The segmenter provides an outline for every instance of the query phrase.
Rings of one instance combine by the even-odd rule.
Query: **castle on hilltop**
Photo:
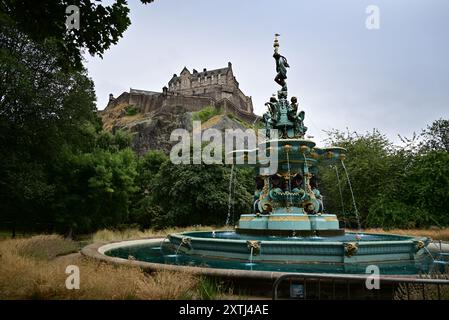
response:
[[[212,70],[203,69],[202,73],[194,69],[190,72],[185,66],[178,77],[176,73],[169,81],[167,86],[162,87],[162,92],[158,92],[132,89],[128,92],[124,92],[116,98],[110,93],[108,105],[103,112],[106,112],[118,105],[127,105],[135,107],[140,113],[146,113],[157,110],[164,107],[176,107],[181,106],[186,110],[190,112],[196,112],[208,106],[213,106],[216,108],[220,108],[226,113],[231,113],[243,120],[251,123],[257,120],[258,116],[253,113],[253,106],[251,97],[244,94],[241,90],[233,72],[231,62],[228,62],[228,67]]]

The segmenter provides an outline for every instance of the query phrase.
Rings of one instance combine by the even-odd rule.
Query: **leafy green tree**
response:
[[[109,47],[117,43],[131,23],[128,16],[129,10],[126,0],[115,0],[111,5],[103,5],[100,0],[95,1],[83,0],[48,0],[44,2],[29,0],[2,0],[0,4],[0,19],[7,20],[14,25],[22,32],[26,34],[36,43],[45,43],[51,41],[59,52],[58,63],[66,68],[82,69],[82,54],[85,49],[92,55],[98,54],[100,58]],[[80,28],[68,30],[65,25],[67,17],[66,8],[70,5],[75,5],[79,7],[80,15]],[[140,0],[145,4],[154,0]]]
[[[421,134],[421,149],[423,152],[430,151],[436,151],[440,150],[444,151],[449,152],[449,120],[440,119],[435,121],[424,130]]]
[[[131,197],[137,190],[135,179],[137,175],[137,163],[133,152],[129,148],[112,152],[108,150],[97,149],[92,152],[78,154],[68,153],[66,160],[58,164],[58,171],[56,184],[58,187],[53,204],[56,222],[63,228],[69,228],[61,231],[91,232],[99,228],[112,228],[128,221],[129,208]]]
[[[404,156],[397,155],[395,149],[385,136],[374,130],[365,134],[351,133],[345,133],[337,130],[329,133],[329,139],[328,144],[345,148],[347,156],[345,163],[353,189],[358,211],[362,225],[366,224],[369,211],[381,194],[392,194],[396,195],[400,193],[400,177],[403,172],[403,166],[408,159]],[[325,206],[329,212],[340,213],[341,219],[347,219],[350,226],[357,227],[356,216],[347,178],[341,164],[337,163],[336,166],[339,173],[340,183],[345,211],[343,213],[340,197],[340,192],[336,172],[334,167],[323,166],[320,171],[322,193],[325,197]]]
[[[166,222],[161,208],[158,204],[158,199],[154,199],[152,193],[155,179],[160,167],[164,162],[169,161],[168,156],[161,151],[151,150],[138,161],[138,176],[136,180],[136,185],[138,186],[139,190],[134,196],[130,220],[131,223],[137,223],[142,229],[151,227],[156,228],[162,228],[166,226]]]
[[[93,84],[81,64],[81,53],[85,48],[92,54],[102,55],[105,50],[117,42],[129,24],[127,2],[118,0],[109,6],[104,6],[98,1],[74,1],[52,0],[45,3],[33,1],[0,1],[0,156],[2,160],[0,164],[0,222],[8,221],[19,226],[47,223],[62,231],[73,230],[81,232],[104,226],[113,226],[129,220],[128,211],[131,197],[136,193],[137,160],[129,148],[130,136],[122,132],[112,134],[101,131],[102,125],[96,111]],[[70,4],[79,5],[81,12],[81,30],[65,30],[65,7]]]
[[[28,36],[7,25],[1,25],[0,40],[0,156],[2,160],[0,166],[1,181],[0,186],[0,210],[3,214],[2,220],[29,222],[36,220],[44,221],[50,216],[46,209],[48,203],[54,194],[55,187],[51,180],[53,164],[59,162],[64,146],[70,145],[74,149],[87,149],[99,125],[95,112],[95,96],[92,82],[83,71],[66,74],[57,63],[57,54],[52,45],[39,45],[30,40]],[[92,128],[89,132],[86,128]]]
[[[421,223],[417,226],[426,226],[433,225],[444,226],[449,225],[449,209],[447,205],[449,202],[449,153],[445,151],[430,151],[422,155],[418,155],[414,160],[406,176],[406,181],[407,187],[405,201],[411,204],[418,209],[421,219]]]
[[[153,201],[160,207],[159,214],[164,220],[165,224],[170,225],[185,226],[198,224],[205,225],[213,224],[218,225],[224,224],[228,213],[230,168],[222,165],[175,165],[168,161],[161,165],[160,169],[155,178],[152,191]],[[248,213],[251,209],[251,201],[252,197],[244,185],[237,178],[232,202],[237,220],[240,213]]]

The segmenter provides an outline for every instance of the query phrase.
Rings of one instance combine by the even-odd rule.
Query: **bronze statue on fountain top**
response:
[[[287,69],[289,65],[286,58],[279,53],[279,43],[278,38],[279,34],[275,34],[274,47],[274,52],[273,56],[276,62],[276,70],[277,74],[274,81],[281,86],[281,90],[278,91],[277,98],[274,96],[270,98],[270,101],[265,104],[268,108],[268,112],[263,115],[263,120],[265,124],[267,138],[270,138],[270,129],[278,129],[280,134],[279,138],[303,138],[307,129],[304,125],[305,112],[302,111],[297,114],[299,105],[296,97],[292,97],[290,102],[287,100],[288,92],[286,80],[287,78]]]

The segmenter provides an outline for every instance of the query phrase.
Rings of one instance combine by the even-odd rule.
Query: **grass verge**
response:
[[[163,271],[149,274],[136,267],[113,265],[83,257],[79,254],[60,255],[74,252],[79,244],[56,235],[41,235],[28,238],[4,240],[0,241],[0,299],[197,299],[226,298],[226,294],[222,292],[221,287],[212,288],[201,277],[186,273],[180,272]],[[70,290],[66,288],[66,281],[69,274],[66,274],[66,267],[73,264],[79,268],[80,276],[80,289]]]

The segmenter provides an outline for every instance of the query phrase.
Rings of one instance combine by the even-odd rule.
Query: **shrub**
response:
[[[212,106],[207,106],[201,110],[194,113],[193,112],[192,119],[198,121],[205,122],[211,118],[216,115],[222,114],[222,110],[214,107]]]
[[[133,116],[137,114],[138,112],[137,108],[133,105],[130,105],[125,108],[126,116]]]

